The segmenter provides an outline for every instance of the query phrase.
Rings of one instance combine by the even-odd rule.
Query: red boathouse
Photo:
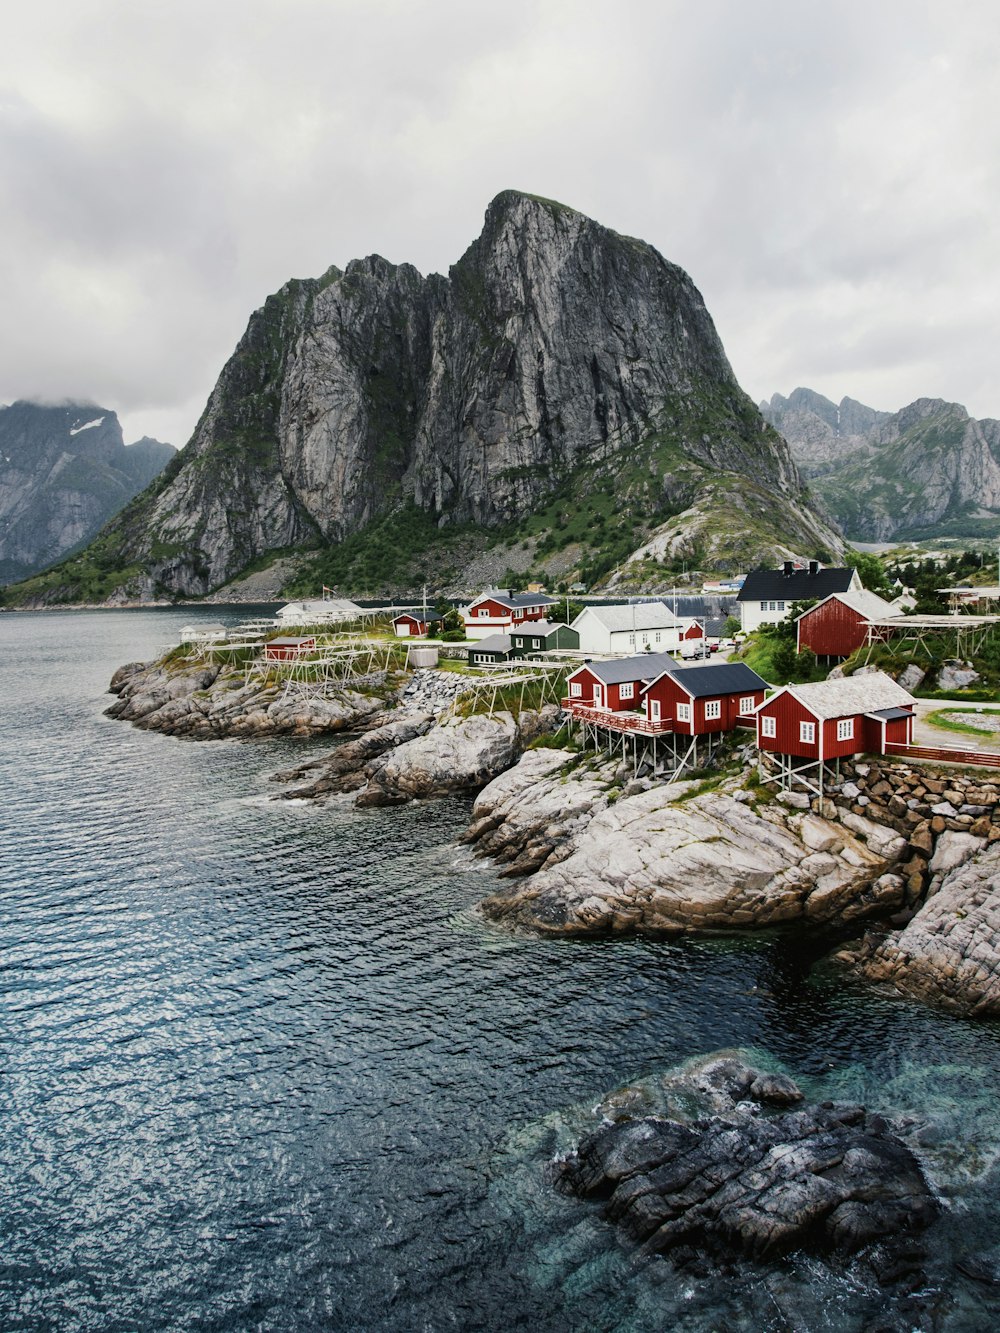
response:
[[[315,651],[316,645],[315,636],[296,637],[290,636],[279,636],[265,643],[264,652],[265,661],[294,661],[306,654]]]

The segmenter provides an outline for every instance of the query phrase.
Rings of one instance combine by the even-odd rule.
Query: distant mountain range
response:
[[[9,584],[42,569],[94,538],[103,525],[154,479],[176,453],[174,446],[146,437],[126,447],[116,413],[92,404],[69,403],[54,406],[18,401],[8,406],[0,405],[0,583]]]
[[[760,404],[761,415],[783,435],[798,466],[824,509],[852,540],[875,541],[943,536],[996,536],[1000,530],[1000,421],[971,418],[963,406],[938,399],[919,399],[895,413],[877,411],[845,396],[838,405],[810,389],[797,388],[786,398],[779,394]]]
[[[354,595],[444,582],[438,553],[453,540],[465,543],[453,579],[502,578],[506,562],[555,578],[595,580],[639,550],[652,559],[727,560],[731,569],[784,554],[836,550],[840,539],[810,508],[786,445],[739,387],[700,294],[687,274],[644,242],[617,234],[563,205],[510,189],[489,204],[482,233],[445,277],[371,255],[313,279],[290,281],[257,311],[219,378],[192,439],[164,475],[109,526],[98,547],[16,594],[34,601],[203,595],[281,553],[308,551],[302,586],[334,582]]]

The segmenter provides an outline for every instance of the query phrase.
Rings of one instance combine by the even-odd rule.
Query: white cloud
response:
[[[6,311],[0,334],[0,397],[80,395],[120,411],[128,439],[145,432],[183,442],[254,307],[291,276],[308,276],[372,251],[443,271],[475,237],[488,199],[509,185],[560,198],[619,230],[643,237],[688,270],[704,294],[742,384],[757,398],[801,384],[893,408],[924,394],[961,400],[977,415],[1000,415],[995,377],[999,308],[1000,126],[993,81],[1000,44],[1000,10],[985,2],[740,0],[625,0],[613,9],[594,0],[514,0],[501,8],[474,0],[256,0],[136,5],[129,0],[43,0],[8,19],[0,57],[0,274]]]

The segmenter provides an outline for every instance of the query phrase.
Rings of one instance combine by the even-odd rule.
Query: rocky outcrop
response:
[[[497,788],[487,787],[475,804],[471,834],[489,849],[501,844],[511,858],[537,873],[484,901],[481,909],[492,919],[549,933],[579,935],[626,931],[665,934],[695,931],[729,931],[798,922],[810,925],[841,923],[896,910],[906,903],[906,887],[894,868],[907,847],[903,837],[857,817],[854,827],[790,808],[744,789],[740,778],[716,786],[689,781],[655,786],[632,795],[608,792],[589,818],[583,802],[565,821],[553,813],[553,785],[559,781],[550,770],[540,789],[531,763],[522,774],[508,776]]]
[[[994,843],[983,851],[983,840],[953,833],[943,848],[944,835],[938,845],[937,868],[942,877],[929,899],[904,929],[880,940],[876,936],[865,941],[859,950],[842,952],[839,957],[873,982],[888,984],[905,994],[976,1017],[997,1017],[1000,1013],[1000,844]]]
[[[152,663],[132,663],[117,670],[109,689],[119,697],[106,711],[108,716],[130,722],[140,728],[197,740],[282,735],[306,735],[349,730],[370,722],[385,707],[382,698],[345,689],[327,698],[304,698],[286,694],[285,682],[271,683],[259,680],[246,683],[242,673],[223,670],[217,663],[180,663],[162,659]]]
[[[761,406],[763,416],[781,432],[821,501],[852,540],[887,541],[898,535],[915,536],[925,529],[976,535],[976,521],[1000,516],[1000,421],[972,419],[963,406],[938,399],[919,399],[894,414],[876,412],[845,398],[839,408],[812,391],[797,389],[787,400],[777,395]]]
[[[702,297],[688,276],[642,241],[617,235],[562,204],[507,190],[489,204],[482,233],[445,278],[371,256],[313,280],[290,282],[257,311],[217,383],[175,475],[123,514],[106,539],[122,567],[141,566],[126,582],[135,596],[208,593],[266,551],[322,541],[337,542],[406,505],[433,519],[427,530],[475,523],[481,537],[559,495],[599,489],[617,495],[617,512],[650,529],[693,504],[723,477],[730,503],[744,481],[763,510],[760,539],[812,549],[837,539],[810,511],[787,447],[738,387]]]
[[[924,1229],[940,1211],[916,1158],[884,1118],[855,1105],[802,1105],[803,1095],[788,1077],[770,1074],[732,1055],[702,1059],[672,1079],[673,1116],[623,1117],[602,1126],[557,1167],[557,1179],[563,1190],[604,1201],[605,1214],[629,1240],[641,1243],[646,1253],[671,1251],[683,1247],[759,1259],[797,1249],[852,1252],[884,1239],[895,1241]],[[707,1087],[711,1113],[693,1117],[689,1108],[705,1104]]]
[[[173,446],[146,438],[126,447],[116,413],[90,404],[47,406],[21,401],[0,408],[0,585],[22,579],[56,561],[67,552],[94,537],[102,525],[151,482],[175,455]]]

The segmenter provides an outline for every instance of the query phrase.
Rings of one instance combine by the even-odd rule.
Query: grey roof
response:
[[[704,630],[705,636],[711,638],[722,638],[727,617],[706,617],[701,620]]]
[[[573,622],[573,628],[577,627],[585,615],[591,614],[611,632],[652,630],[677,627],[680,621],[662,601],[644,603],[587,606]]]
[[[859,713],[866,714],[880,710],[902,707],[914,703],[913,697],[901,686],[884,672],[876,671],[815,683],[785,686],[784,690],[791,694],[819,720],[829,720]],[[768,703],[777,698],[777,693]]]
[[[768,688],[767,682],[744,663],[711,663],[682,666],[672,661],[672,665],[659,674],[668,675],[693,698],[713,697],[722,695],[760,692]]]
[[[898,614],[892,604],[886,601],[877,594],[866,589],[828,594],[820,605],[834,598],[855,611],[866,620]],[[796,618],[799,620],[817,610],[818,605]]]
[[[498,633],[477,641],[471,641],[468,646],[470,651],[504,652],[509,652],[512,646],[511,635]]]
[[[629,658],[592,661],[588,661],[583,665],[606,684],[617,684],[630,681],[650,680],[660,675],[667,666],[676,664],[675,659],[668,653],[643,653]]]
[[[880,720],[895,720],[912,716],[911,710],[896,707],[877,710],[865,715]]]
[[[558,599],[539,593],[519,593],[511,594],[497,590],[487,590],[471,601],[469,605],[473,606],[486,599],[490,599],[512,610],[532,606],[544,606],[556,604]]]
[[[763,569],[751,571],[747,576],[737,596],[738,602],[757,601],[771,599],[783,600],[787,603],[809,599],[823,599],[834,593],[846,592],[850,587],[855,570],[849,568],[821,568],[811,574],[808,569],[793,570],[787,574],[781,569]]]

